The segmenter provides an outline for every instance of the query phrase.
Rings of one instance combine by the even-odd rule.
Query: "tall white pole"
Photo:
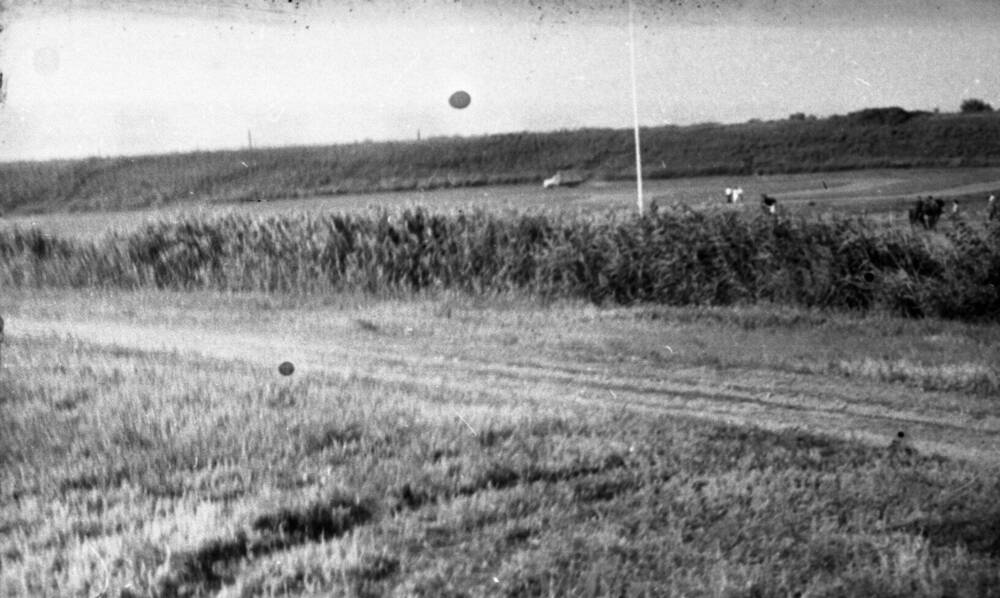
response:
[[[638,111],[636,72],[635,43],[633,7],[633,0],[629,0],[628,4],[629,12],[629,30],[630,64],[634,126],[634,135],[636,166],[637,200],[638,210],[641,215],[644,212],[641,157]]]

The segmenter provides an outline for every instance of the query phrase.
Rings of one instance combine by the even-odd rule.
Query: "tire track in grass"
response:
[[[300,375],[311,373],[334,374],[344,377],[361,376],[379,382],[419,385],[428,388],[428,399],[441,387],[503,402],[529,400],[541,405],[575,404],[590,408],[627,408],[702,420],[754,425],[771,430],[795,427],[887,446],[898,430],[906,430],[916,448],[944,456],[994,464],[1000,463],[1000,420],[994,417],[980,419],[926,406],[929,400],[911,402],[924,408],[907,408],[901,397],[882,399],[878,396],[900,392],[877,382],[850,384],[839,378],[802,374],[784,374],[763,370],[713,371],[707,368],[671,369],[668,363],[654,373],[640,364],[609,363],[588,369],[549,359],[529,360],[529,356],[494,361],[461,352],[451,343],[437,347],[363,335],[321,343],[291,341],[260,333],[226,332],[203,328],[170,328],[107,322],[53,321],[11,317],[7,325],[11,337],[71,336],[88,343],[147,351],[171,350],[218,359],[234,359],[276,367],[280,361],[293,360]],[[908,395],[934,398],[934,394],[908,389]]]
[[[306,543],[319,542],[341,537],[355,528],[369,523],[375,517],[375,509],[370,502],[343,496],[335,496],[325,500],[312,503],[297,509],[285,508],[259,514],[250,522],[249,531],[241,530],[231,537],[210,539],[195,549],[171,554],[155,574],[154,585],[157,596],[193,596],[216,591],[225,585],[232,584],[237,577],[242,562],[247,559],[256,559]]]

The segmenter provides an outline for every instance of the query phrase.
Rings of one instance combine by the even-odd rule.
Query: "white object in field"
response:
[[[583,183],[588,178],[585,172],[574,170],[560,170],[554,176],[543,181],[543,188],[564,187],[575,187]]]
[[[733,189],[728,187],[726,188],[725,189],[725,195],[727,203],[733,203]]]
[[[732,190],[732,202],[737,203],[741,200],[743,193],[743,189],[739,187]]]

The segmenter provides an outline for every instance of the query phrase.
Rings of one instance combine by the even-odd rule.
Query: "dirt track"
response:
[[[636,360],[581,363],[518,350],[516,356],[501,346],[483,347],[482,338],[465,346],[456,345],[455,338],[437,339],[419,335],[354,333],[327,341],[305,340],[287,334],[138,325],[117,322],[65,321],[10,317],[7,326],[10,337],[70,336],[97,345],[126,347],[145,351],[166,350],[214,358],[248,361],[271,368],[287,358],[295,363],[298,376],[316,374],[363,377],[463,391],[474,400],[517,397],[550,405],[557,401],[585,407],[636,409],[707,420],[754,424],[768,428],[799,427],[886,446],[899,430],[905,430],[916,448],[924,452],[1000,465],[1000,417],[963,415],[954,407],[962,403],[943,394],[939,398],[918,389],[874,382],[763,370],[673,366]]]

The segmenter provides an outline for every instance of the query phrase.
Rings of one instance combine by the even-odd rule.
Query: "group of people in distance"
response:
[[[908,212],[909,220],[912,226],[920,225],[929,230],[933,230],[944,212],[946,203],[942,198],[926,197],[918,197],[913,207]],[[995,194],[990,194],[987,207],[987,220],[1000,220],[1000,204],[997,200]],[[950,210],[952,218],[957,217],[959,212],[959,203],[957,199],[952,199]]]
[[[944,213],[946,208],[945,200],[931,196],[918,197],[914,205],[908,212],[910,223],[915,226],[919,225],[928,230],[933,230]],[[1000,221],[1000,203],[997,199],[995,194],[990,194],[987,207],[988,221]],[[765,213],[773,215],[777,213],[777,199],[762,192],[761,197],[761,208]],[[726,203],[737,203],[742,200],[743,188],[726,188],[725,189]],[[952,199],[950,209],[951,217],[956,218],[959,214],[959,203],[957,199]]]
[[[929,230],[933,230],[944,211],[945,201],[939,198],[929,197],[918,197],[913,208],[908,211],[909,220],[912,225],[920,225]],[[953,205],[953,213],[957,211],[957,201]]]
[[[725,190],[725,194],[726,202],[732,204],[739,203],[742,199],[744,191],[741,187],[733,188],[726,187]],[[777,200],[774,198],[765,194],[761,194],[761,206],[765,213],[770,214],[776,214],[777,206]]]
[[[742,199],[744,191],[741,187],[733,188],[727,187],[725,190],[725,194],[726,202],[732,204],[739,203]],[[776,214],[777,203],[776,199],[765,194],[761,194],[761,206],[765,213],[772,214]]]
[[[727,187],[725,190],[726,203],[737,203],[741,201],[743,193],[743,189],[741,187],[735,188],[731,188]]]

